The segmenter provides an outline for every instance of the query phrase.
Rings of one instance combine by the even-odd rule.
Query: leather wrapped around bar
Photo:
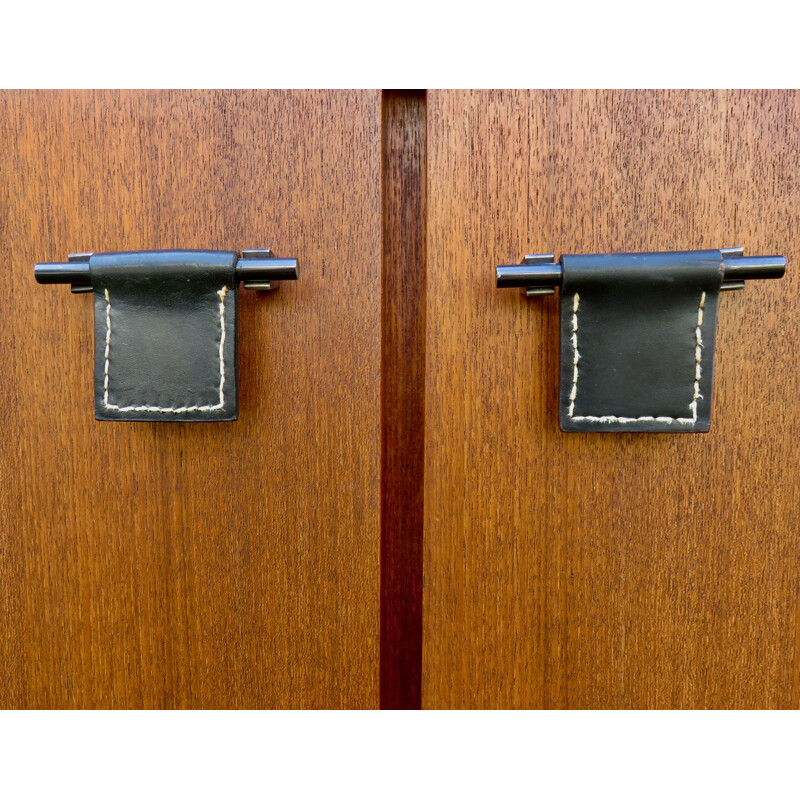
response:
[[[561,330],[561,363],[559,418],[562,431],[703,432],[709,429],[713,372],[717,299],[723,277],[723,259],[719,249],[689,252],[582,255],[562,255],[563,274],[560,300]]]

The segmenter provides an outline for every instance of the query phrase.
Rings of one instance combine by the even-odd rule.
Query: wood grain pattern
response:
[[[374,707],[378,704],[380,444],[381,163],[380,92],[74,93],[0,94],[0,245],[6,277],[3,315],[5,467],[0,487],[4,525],[0,537],[0,661],[0,705],[7,707]],[[32,278],[35,260],[60,260],[70,251],[191,247],[232,249],[266,246],[300,259],[300,280],[272,294],[243,292],[239,311],[240,420],[221,424],[97,423],[92,410],[92,314],[89,296],[71,296],[66,287],[38,287]]]
[[[800,471],[797,457],[800,434],[799,311],[800,93],[607,92],[428,93],[428,242],[423,703],[424,707],[715,707],[797,707],[800,703]],[[557,426],[558,331],[556,299],[525,300],[519,293],[494,289],[493,265],[516,262],[525,252],[591,252],[701,248],[743,245],[749,254],[786,254],[790,268],[782,282],[761,282],[721,296],[712,430],[708,435],[561,434]]]
[[[426,238],[425,177],[426,111],[424,91],[386,91],[383,97],[383,284],[381,542],[381,605],[380,706],[387,709],[417,709],[421,703],[422,619],[422,572],[425,356],[425,258]]]

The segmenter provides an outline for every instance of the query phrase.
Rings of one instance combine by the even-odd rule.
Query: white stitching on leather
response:
[[[570,397],[569,417],[573,418],[575,401],[577,394],[577,387],[579,374],[578,371],[578,362],[580,357],[577,344],[578,319],[577,315],[580,299],[578,293],[575,293],[573,300],[572,331],[573,361],[573,376],[572,387]]]
[[[107,409],[121,412],[144,411],[172,413],[178,414],[195,411],[200,412],[209,412],[222,409],[224,405],[224,389],[225,377],[224,346],[226,338],[225,317],[225,299],[230,287],[224,286],[216,293],[220,299],[219,306],[219,312],[221,336],[219,346],[220,379],[219,384],[219,402],[214,405],[199,406],[167,407],[144,405],[133,405],[122,407],[109,402],[109,361],[111,337],[111,321],[110,317],[111,307],[108,289],[103,290],[106,302],[106,328],[104,378],[104,405]]]
[[[573,364],[573,376],[568,417],[576,421],[585,421],[605,423],[617,422],[622,423],[629,423],[641,421],[653,421],[668,424],[695,424],[697,420],[697,410],[698,400],[702,398],[700,389],[702,350],[703,346],[701,333],[706,295],[704,290],[700,298],[697,316],[697,323],[695,331],[695,369],[692,402],[688,405],[692,413],[691,417],[644,416],[636,417],[626,417],[609,415],[603,416],[574,416],[574,409],[579,376],[578,365],[580,357],[578,349],[578,311],[580,300],[579,294],[575,293],[573,302],[572,329]]]

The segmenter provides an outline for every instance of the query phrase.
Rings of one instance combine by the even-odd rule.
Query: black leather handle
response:
[[[298,260],[294,258],[277,258],[267,250],[245,250],[237,260],[235,268],[236,282],[242,282],[268,284],[275,281],[297,280],[299,275]],[[57,262],[37,263],[34,268],[35,280],[41,284],[71,284],[75,286],[90,286],[91,276],[89,259],[92,254],[78,254],[67,262]],[[139,251],[156,253],[161,252],[202,252],[204,251]]]
[[[497,287],[523,287],[528,295],[551,294],[560,289],[560,351],[559,425],[566,432],[706,432],[710,426],[718,294],[723,289],[743,288],[746,280],[783,277],[787,260],[781,256],[744,257],[742,247],[676,252],[564,255],[557,261],[552,254],[525,256],[522,264],[496,267]]]
[[[240,251],[170,250],[71,254],[66,262],[35,264],[34,278],[42,284],[70,283],[73,291],[94,293],[95,345],[95,416],[100,420],[157,421],[234,421],[238,415],[237,322],[239,282],[252,289],[273,289],[278,281],[298,279],[298,263],[296,258],[277,258],[269,249]]]
[[[521,265],[502,265],[496,267],[496,284],[498,288],[554,288],[561,285],[563,274],[563,255],[561,260],[540,261],[540,256],[528,256]],[[741,255],[741,248],[728,248],[716,251],[721,262],[725,281],[737,281],[759,279],[778,279],[784,276],[786,265],[786,258],[780,255],[747,257]],[[643,253],[601,254],[593,257],[608,259],[629,259],[634,258],[647,265],[648,259],[681,254],[677,253]]]

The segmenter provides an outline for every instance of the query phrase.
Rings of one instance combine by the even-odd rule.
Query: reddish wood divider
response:
[[[382,425],[381,530],[380,707],[388,709],[417,709],[421,707],[423,490],[426,275],[426,96],[424,91],[392,90],[383,92],[383,145],[382,168],[383,190],[383,253],[381,421]]]

